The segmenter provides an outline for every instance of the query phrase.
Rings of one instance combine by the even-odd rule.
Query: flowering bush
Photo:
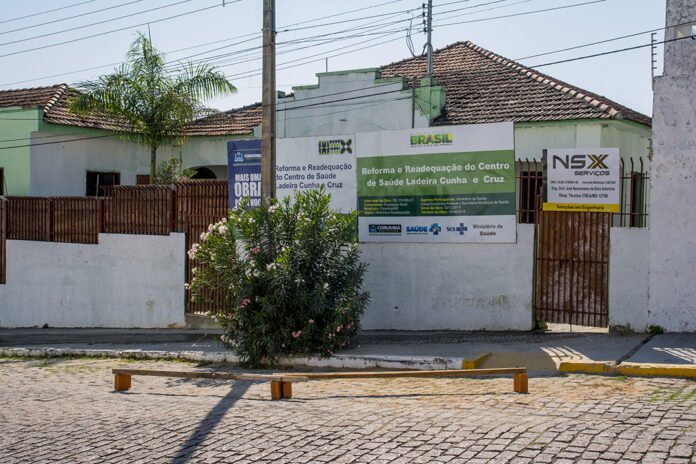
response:
[[[361,263],[355,237],[355,213],[345,216],[336,213],[329,208],[330,197],[322,189],[297,194],[292,202],[287,198],[280,202],[273,200],[269,205],[247,210],[248,200],[230,212],[229,217],[211,226],[189,250],[189,257],[199,263],[189,287],[194,299],[203,301],[212,290],[224,296],[224,303],[211,314],[226,332],[220,339],[227,348],[235,350],[245,364],[255,366],[267,359],[272,365],[280,354],[318,353],[327,358],[336,350],[348,345],[359,330],[359,320],[370,297],[361,284],[366,265]]]

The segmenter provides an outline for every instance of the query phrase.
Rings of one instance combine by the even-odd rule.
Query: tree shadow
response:
[[[235,381],[230,390],[208,413],[200,422],[197,428],[193,431],[172,460],[172,464],[183,464],[189,461],[192,456],[224,416],[227,411],[233,407],[249,388],[253,382],[245,382]]]

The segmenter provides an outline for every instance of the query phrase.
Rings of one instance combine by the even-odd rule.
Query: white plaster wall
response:
[[[532,298],[534,225],[517,224],[517,244],[483,244],[361,243],[362,258],[369,266],[364,281],[373,298],[363,317],[363,327],[367,329],[412,330],[532,330]]]
[[[7,283],[0,286],[0,327],[29,327],[47,324],[52,327],[78,327],[151,328],[185,327],[184,290],[184,276],[185,237],[183,233],[163,236],[100,234],[99,245],[7,240]]]
[[[646,332],[648,325],[648,246],[649,230],[644,228],[628,228],[612,227],[610,233],[609,286],[609,327],[624,326],[636,332]]]
[[[696,123],[696,74],[693,69],[696,58],[696,41],[688,39],[665,44],[665,72],[655,83],[653,118],[653,135],[654,157],[652,164],[649,247],[649,324],[660,325],[669,332],[696,332],[696,204],[696,133],[693,128]],[[696,3],[692,2],[668,0],[666,24],[696,23]],[[665,35],[667,40],[674,38],[676,34],[673,28],[668,28]]]
[[[412,116],[412,104],[410,91],[404,89],[404,83],[377,79],[375,71],[370,72],[360,71],[341,73],[318,74],[319,86],[296,87],[294,98],[278,100],[277,125],[277,137],[290,137],[328,135],[410,128]],[[415,127],[429,127],[429,117],[416,110]],[[342,102],[335,102],[342,99],[350,99]]]

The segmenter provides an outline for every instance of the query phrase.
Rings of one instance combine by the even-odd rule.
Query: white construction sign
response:
[[[619,213],[620,204],[620,175],[619,171],[620,155],[618,148],[595,148],[591,149],[548,149],[544,161],[545,199],[542,210],[549,211],[578,211]]]

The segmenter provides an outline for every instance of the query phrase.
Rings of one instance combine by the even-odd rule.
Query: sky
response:
[[[237,94],[207,102],[208,106],[225,111],[261,101],[261,56],[262,0],[34,0],[30,1],[0,0],[0,90],[68,83],[73,86],[111,72],[122,60],[137,31],[149,34],[155,47],[165,53],[173,68],[184,62],[198,60],[216,66],[238,89]],[[548,66],[549,63],[651,44],[650,30],[657,29],[657,41],[663,40],[665,0],[433,0],[433,48],[438,49],[459,41],[469,41],[498,54],[566,82],[608,98],[647,115],[652,115],[651,46]],[[293,86],[315,84],[319,72],[377,67],[412,57],[408,44],[409,36],[416,54],[420,54],[426,41],[421,17],[425,0],[276,0],[277,60],[277,90],[290,92]],[[662,45],[656,47],[656,76],[662,71]],[[607,42],[557,53],[550,52],[601,41]],[[628,34],[632,37],[608,41]]]

